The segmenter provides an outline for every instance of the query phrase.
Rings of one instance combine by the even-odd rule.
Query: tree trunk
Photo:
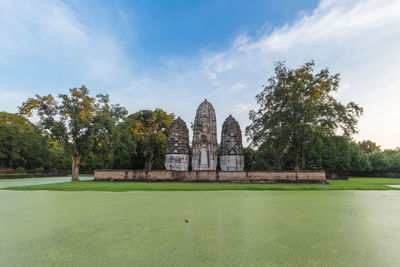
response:
[[[72,181],[79,181],[79,167],[80,159],[80,155],[75,155],[75,158],[73,154],[71,157],[72,161]]]
[[[299,171],[299,167],[298,160],[299,157],[297,151],[295,152],[294,161],[294,171]]]
[[[147,171],[151,171],[152,169],[152,161],[150,160],[146,160],[145,165],[145,170]]]

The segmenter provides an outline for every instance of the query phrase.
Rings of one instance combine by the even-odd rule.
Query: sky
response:
[[[267,0],[180,1],[64,0],[0,0],[0,111],[17,112],[17,107],[29,97],[39,94],[52,94],[65,93],[70,88],[86,85],[92,94],[108,93],[113,103],[118,103],[127,108],[130,113],[143,109],[153,109],[158,107],[183,118],[189,126],[194,119],[197,107],[206,98],[212,103],[216,111],[219,134],[224,119],[231,114],[238,120],[243,131],[250,122],[248,118],[249,110],[257,108],[255,97],[273,74],[274,62],[285,61],[288,67],[296,68],[311,60],[316,62],[316,71],[328,67],[331,73],[341,73],[341,84],[336,96],[343,104],[353,100],[364,108],[364,115],[360,118],[358,126],[359,132],[354,138],[360,140],[371,139],[384,148],[400,148],[400,0],[298,0],[271,1]]]

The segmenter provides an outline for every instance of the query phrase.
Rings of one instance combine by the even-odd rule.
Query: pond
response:
[[[35,185],[40,184],[59,183],[63,182],[67,182],[71,181],[71,177],[65,176],[66,177],[61,177],[41,178],[26,178],[6,179],[0,179],[0,188],[2,188],[14,186]],[[94,176],[82,176],[81,175],[80,180],[92,180]]]
[[[0,266],[52,266],[69,265],[92,266],[151,265],[184,266],[200,265],[207,266],[256,265],[260,266],[315,265],[337,265],[358,266],[375,265],[394,266],[400,262],[398,248],[400,241],[400,191],[206,191],[196,192],[143,192],[139,191],[119,193],[105,192],[59,192],[37,191],[12,191],[0,190]]]

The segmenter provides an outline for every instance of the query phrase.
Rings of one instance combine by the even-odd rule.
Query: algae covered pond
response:
[[[301,265],[306,266],[337,265],[358,266],[375,265],[396,266],[400,261],[398,246],[400,239],[400,191],[252,191],[146,192],[142,191],[124,192],[63,192],[41,191],[16,191],[0,190],[0,266],[58,266],[62,265],[95,266],[147,265],[182,266],[230,266]]]

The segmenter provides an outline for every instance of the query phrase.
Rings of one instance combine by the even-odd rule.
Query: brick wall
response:
[[[228,172],[230,171],[182,171],[160,170],[147,171],[141,170],[104,170],[96,170],[94,176],[94,181],[132,181],[136,180],[145,181],[222,181],[220,182],[226,181],[249,182],[253,181],[282,182],[321,182],[326,180],[325,171],[304,171],[300,172],[288,171],[284,171],[280,172],[276,171]]]

